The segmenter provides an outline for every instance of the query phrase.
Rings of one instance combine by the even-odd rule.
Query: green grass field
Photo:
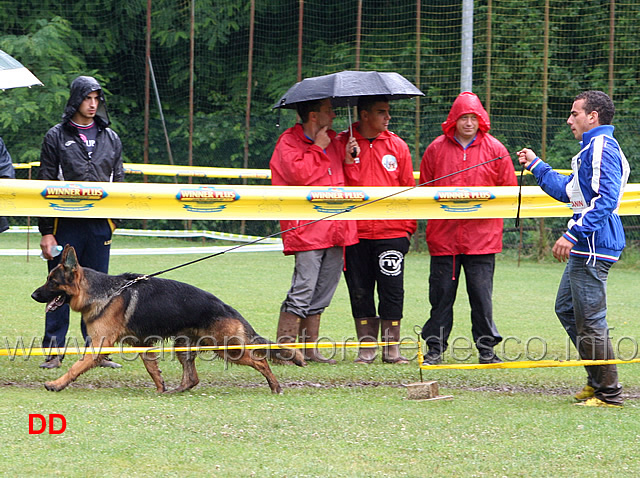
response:
[[[407,400],[404,385],[421,380],[417,361],[403,366],[378,363],[369,366],[353,364],[354,350],[337,350],[338,365],[312,364],[305,368],[273,365],[272,369],[283,386],[284,395],[273,396],[261,374],[247,367],[229,366],[205,353],[197,362],[201,384],[187,393],[158,395],[140,360],[124,355],[114,355],[122,369],[92,369],[59,394],[45,391],[43,383],[62,374],[75,359],[68,355],[60,370],[40,370],[41,357],[0,357],[0,462],[3,475],[38,476],[330,476],[334,477],[421,476],[511,477],[640,476],[637,451],[640,446],[640,364],[619,365],[626,401],[624,409],[592,409],[573,406],[572,394],[584,385],[585,373],[580,367],[492,370],[423,370],[424,380],[438,380],[441,394],[454,396],[452,400],[432,401]],[[552,309],[563,265],[549,261],[543,264],[524,261],[520,264],[505,254],[499,257],[494,286],[494,316],[507,347],[497,352],[510,359],[576,358]],[[232,253],[170,272],[163,277],[184,281],[213,292],[239,310],[261,335],[274,340],[279,305],[290,283],[293,260],[278,253]],[[13,346],[19,341],[39,343],[43,330],[43,306],[30,299],[31,292],[44,282],[46,266],[39,258],[0,256],[0,347]],[[640,285],[635,268],[618,264],[609,276],[609,318],[614,345],[625,359],[636,357],[639,335]],[[428,311],[428,254],[411,254],[407,257],[404,335],[415,340],[414,326],[424,324]],[[321,333],[337,341],[353,338],[354,330],[344,281],[321,323]],[[153,273],[199,257],[194,255],[112,256],[111,272]],[[466,350],[471,335],[466,292],[461,283],[455,311],[456,321],[452,337],[457,345],[455,358],[448,352],[444,361],[454,363],[470,351],[469,363],[477,361],[475,350]],[[67,430],[61,435],[28,434],[29,414],[64,414]],[[181,240],[115,237],[113,248],[185,245]],[[178,385],[181,366],[168,355],[160,363],[169,388]],[[25,248],[25,237],[15,234],[1,234],[0,249]],[[70,336],[79,336],[79,317],[73,314]],[[405,345],[404,355],[415,356],[415,346]]]

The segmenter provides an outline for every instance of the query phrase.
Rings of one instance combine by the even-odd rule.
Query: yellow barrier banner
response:
[[[0,215],[17,216],[153,219],[177,219],[277,220],[284,219],[302,220],[337,219],[342,220],[395,218],[402,219],[515,218],[517,207],[518,187],[427,187],[413,188],[295,187],[227,185],[81,182],[0,179]],[[522,190],[522,202],[520,214],[522,218],[571,216],[570,207],[549,197],[537,186],[524,186]],[[620,209],[621,215],[636,215],[640,213],[640,184],[629,184],[625,192]]]

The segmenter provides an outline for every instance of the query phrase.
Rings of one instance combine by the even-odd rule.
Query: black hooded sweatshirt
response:
[[[15,174],[13,166],[11,157],[1,137],[0,140],[0,178],[15,178]],[[4,217],[0,217],[0,233],[3,232],[9,228],[8,220]]]
[[[37,180],[82,181],[120,182],[124,180],[124,173],[122,157],[122,144],[117,134],[109,127],[109,120],[104,96],[100,85],[93,77],[81,76],[72,81],[69,98],[60,122],[49,130],[44,138],[41,150],[40,165]],[[77,130],[70,121],[86,97],[93,91],[97,91],[100,101],[94,120],[97,127],[96,145],[93,154],[90,156]],[[55,218],[44,217],[39,219],[39,229],[42,235],[54,234]]]

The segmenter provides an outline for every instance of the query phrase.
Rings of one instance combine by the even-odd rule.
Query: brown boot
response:
[[[292,343],[296,341],[301,320],[301,318],[295,314],[284,311],[280,312],[277,330],[277,338],[276,342],[279,344],[288,343]],[[280,349],[275,355],[274,360],[278,363],[289,364],[293,357],[291,352]]]
[[[48,369],[59,368],[61,365],[62,360],[60,356],[54,355],[55,356],[50,356],[45,359],[45,361],[38,367]]]
[[[367,317],[365,318],[356,318],[355,320],[357,336],[360,343],[372,342],[376,342],[377,340],[379,328],[379,317]],[[375,360],[377,352],[377,347],[359,347],[358,356],[354,361],[356,363],[370,364]]]
[[[400,339],[400,320],[381,320],[382,328],[381,334],[383,342],[398,342]],[[400,344],[392,345],[383,346],[382,359],[384,363],[401,364],[407,364],[410,362],[406,358],[400,355]]]
[[[315,314],[308,316],[301,321],[299,330],[300,343],[315,343],[318,339],[319,336],[320,314]],[[312,348],[304,348],[304,354],[305,360],[315,362],[335,364],[338,362],[333,359],[329,359],[320,354],[316,346]]]

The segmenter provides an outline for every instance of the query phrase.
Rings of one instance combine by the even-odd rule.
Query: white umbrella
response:
[[[1,50],[0,51],[0,90],[8,89],[20,87],[30,87],[36,85],[43,86],[42,82],[17,60],[8,54]]]

